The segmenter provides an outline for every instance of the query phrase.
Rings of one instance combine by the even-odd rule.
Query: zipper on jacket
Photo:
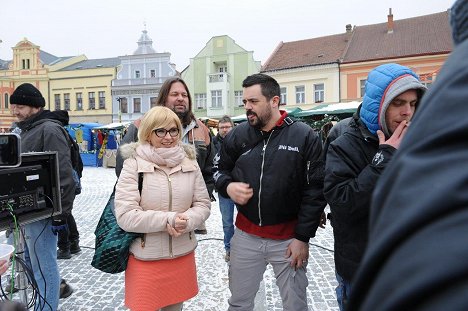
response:
[[[142,238],[141,236],[141,247],[144,248],[145,246],[146,234],[143,234]]]
[[[163,172],[166,174],[168,183],[169,195],[169,211],[172,211],[172,188],[171,179],[167,173]],[[169,250],[170,256],[172,259],[173,255],[173,252],[172,237],[173,236],[169,235]]]
[[[310,162],[310,161],[311,160],[307,161],[307,165],[306,176],[308,186],[310,184],[309,179]]]
[[[272,130],[266,142],[264,140],[263,142],[262,157],[262,161],[261,170],[259,187],[258,200],[258,210],[259,222],[259,226],[262,226],[261,207],[261,200],[262,184],[263,174],[265,158],[266,150],[267,146],[272,135],[274,131],[275,130]]]

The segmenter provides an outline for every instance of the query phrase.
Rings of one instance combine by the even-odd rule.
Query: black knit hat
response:
[[[10,104],[25,105],[35,107],[45,107],[45,100],[40,91],[30,83],[24,83],[17,87],[13,93],[10,98]]]

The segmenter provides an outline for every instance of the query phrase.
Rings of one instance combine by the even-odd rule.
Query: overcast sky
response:
[[[456,0],[355,0],[351,1],[337,0],[177,0],[78,0],[74,1],[52,0],[10,0],[1,2],[0,31],[0,59],[9,60],[13,57],[11,48],[25,37],[43,50],[56,56],[70,56],[84,54],[90,59],[115,57],[133,54],[137,47],[137,42],[145,26],[157,52],[170,52],[172,61],[180,72],[189,64],[190,59],[200,51],[213,36],[228,35],[239,45],[246,50],[254,52],[254,59],[263,64],[281,41],[286,42],[306,39],[345,32],[345,24],[362,25],[386,22],[390,6],[395,20],[446,11]]]

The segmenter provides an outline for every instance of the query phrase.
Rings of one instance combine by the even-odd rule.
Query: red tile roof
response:
[[[262,72],[284,69],[332,63],[337,63],[338,59],[342,58],[344,50],[348,44],[348,40],[352,33],[343,33],[341,34],[333,35],[310,39],[290,42],[280,42],[276,49],[262,67]]]
[[[411,56],[433,54],[448,53],[453,49],[448,11],[438,13],[393,21],[393,32],[388,33],[388,22],[384,23],[355,27],[353,36],[343,61],[345,63]]]
[[[450,53],[453,48],[448,11],[393,21],[393,33],[388,33],[388,22],[362,26],[356,26],[351,32],[291,42],[280,42],[262,68],[262,72],[341,62],[346,63],[422,55]]]

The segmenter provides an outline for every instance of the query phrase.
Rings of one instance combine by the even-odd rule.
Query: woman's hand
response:
[[[168,223],[166,226],[167,228],[167,230],[169,234],[170,235],[174,237],[178,237],[184,233],[180,231],[179,231],[174,228]]]
[[[188,219],[189,219],[188,216],[182,213],[180,213],[176,215],[174,221],[174,228],[178,231],[185,232],[185,231],[187,227]]]

